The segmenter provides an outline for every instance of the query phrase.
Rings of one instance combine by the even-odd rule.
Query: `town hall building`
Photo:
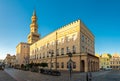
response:
[[[68,70],[69,66],[69,64],[68,62],[70,58],[68,54],[72,54],[71,61],[72,59],[72,67],[73,71],[87,72],[90,71],[98,71],[99,69],[99,58],[95,56],[95,46],[94,48],[95,40],[94,36],[92,33],[81,21],[82,20],[77,20],[66,25],[62,27],[61,27],[57,30],[56,30],[42,38],[41,38],[39,33],[38,32],[37,16],[35,10],[31,18],[32,21],[30,25],[30,32],[27,38],[28,38],[28,42],[26,43],[22,42],[17,45],[16,50],[16,54],[17,64],[21,64],[32,63],[48,63],[48,68],[59,70]]]

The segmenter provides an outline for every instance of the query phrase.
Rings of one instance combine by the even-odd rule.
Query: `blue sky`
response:
[[[95,36],[95,52],[100,54],[103,53],[120,53],[120,6],[120,1],[118,0],[0,0],[0,58],[4,59],[7,53],[14,54],[16,53],[16,47],[19,42],[27,42],[27,36],[29,33],[30,29],[31,17],[34,9],[36,8],[37,16],[38,17],[39,33],[41,34],[41,38],[42,37],[59,28],[65,25],[78,19],[82,20],[83,23],[92,31]]]

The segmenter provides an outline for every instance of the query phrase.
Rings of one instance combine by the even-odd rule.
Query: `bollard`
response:
[[[88,74],[88,73],[87,71],[86,77],[86,81],[89,81]]]
[[[92,73],[90,71],[90,80],[88,81],[92,81]]]
[[[89,76],[89,81],[92,81],[92,73],[90,71]]]
[[[92,81],[92,73],[91,72],[87,72],[86,77],[86,81]]]

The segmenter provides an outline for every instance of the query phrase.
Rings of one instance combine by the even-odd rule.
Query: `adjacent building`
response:
[[[59,29],[54,31],[46,36],[42,38],[40,38],[40,36],[38,32],[37,17],[36,13],[34,10],[31,20],[32,18],[32,22],[30,25],[30,33],[28,36],[28,43],[23,44],[23,46],[22,47],[21,43],[16,47],[17,55],[16,53],[17,57],[18,64],[24,64],[24,58],[26,53],[23,53],[22,54],[22,50],[24,50],[23,52],[24,52],[28,49],[27,53],[27,55],[29,58],[29,63],[48,63],[48,68],[52,69],[61,70],[68,70],[69,68],[69,58],[68,53],[72,54],[72,58],[71,56],[72,62],[72,67],[73,71],[87,72],[90,71],[98,71],[99,69],[99,58],[95,56],[94,42],[94,36],[90,30],[80,21],[82,20],[78,20],[64,26]],[[26,50],[24,47],[24,45],[26,45],[28,46],[28,48],[26,46]]]
[[[24,64],[24,65],[29,63],[29,50],[30,52],[29,48],[30,44],[23,42],[19,43],[16,47],[16,63],[17,65],[21,65]]]
[[[113,55],[108,54],[104,53],[106,54],[103,54],[99,55],[101,54],[96,54],[97,57],[99,57],[99,65],[100,69],[104,70],[109,69],[116,70],[120,70],[120,55],[117,53],[111,54]]]
[[[100,68],[100,56],[102,55],[98,54],[95,54],[96,58],[97,56],[99,60],[99,65],[98,63],[99,66],[99,70]]]
[[[8,67],[10,67],[15,66],[16,62],[16,56],[14,55],[7,54],[6,58],[4,60],[5,65]]]
[[[100,56],[100,68],[103,69],[110,68],[110,58],[109,54],[105,54],[107,53],[103,54]]]
[[[116,53],[114,54],[113,54],[110,60],[110,67],[114,70],[120,70],[120,55]]]
[[[4,64],[3,63],[3,60],[1,58],[0,60],[0,65]]]

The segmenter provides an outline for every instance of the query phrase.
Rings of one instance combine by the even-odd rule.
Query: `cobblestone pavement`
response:
[[[72,73],[72,80],[69,79],[69,72],[62,72],[61,76],[55,76],[47,75],[39,73],[32,72],[28,71],[24,71],[15,69],[5,69],[5,73],[6,72],[14,78],[15,80],[20,81],[86,81],[86,73]],[[103,71],[99,72],[92,72],[92,81],[120,81],[120,72],[118,71]]]
[[[97,76],[93,78],[93,81],[120,81],[120,71],[110,71],[110,72]]]
[[[69,81],[71,80],[69,80],[69,74],[66,72],[64,72],[60,75],[62,76],[55,76],[47,75],[39,73],[32,72],[28,71],[25,71],[13,69],[5,69],[5,71],[15,79],[18,81]],[[80,75],[79,78],[77,74],[75,78],[73,74],[73,79],[72,77],[73,80],[70,81],[80,81],[82,81],[79,79],[81,79]]]
[[[0,69],[0,81],[17,81],[15,80],[9,75],[4,71],[1,71]]]

